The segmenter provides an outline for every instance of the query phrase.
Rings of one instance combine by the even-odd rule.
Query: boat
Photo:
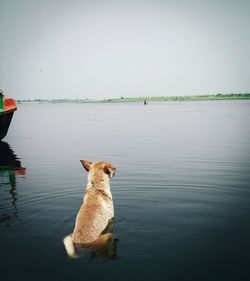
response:
[[[2,91],[0,89],[0,140],[1,140],[6,136],[12,119],[13,115],[17,108],[16,106],[16,102],[15,100],[11,98],[7,98],[4,96]]]

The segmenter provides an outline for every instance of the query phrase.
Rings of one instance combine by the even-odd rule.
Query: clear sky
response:
[[[125,0],[121,1],[91,0],[0,0],[0,87],[7,95],[18,99],[33,98],[99,98],[182,95],[245,92],[250,92],[250,0],[161,0]]]

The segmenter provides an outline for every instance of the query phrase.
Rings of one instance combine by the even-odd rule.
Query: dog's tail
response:
[[[103,234],[97,238],[97,239],[92,242],[81,244],[80,242],[78,245],[83,248],[86,248],[94,250],[98,250],[103,248],[109,244],[109,243],[115,239],[115,237],[113,233],[105,233],[107,234]],[[74,245],[72,239],[72,235],[67,235],[63,240],[64,245],[67,253],[69,257],[74,258],[78,257],[77,256]]]
[[[63,242],[67,253],[69,257],[73,257],[72,258],[76,256],[75,249],[72,239],[72,237],[73,236],[69,235],[67,236],[63,239]]]

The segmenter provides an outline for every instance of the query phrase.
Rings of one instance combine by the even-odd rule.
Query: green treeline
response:
[[[40,103],[112,103],[135,102],[143,102],[144,100],[151,101],[182,101],[205,100],[231,100],[246,99],[250,99],[250,93],[235,94],[233,93],[231,94],[226,94],[204,95],[182,96],[162,96],[140,97],[123,97],[111,99],[96,100],[92,99],[40,99],[36,99],[32,100],[32,99],[17,100],[18,103],[27,103],[31,102]]]

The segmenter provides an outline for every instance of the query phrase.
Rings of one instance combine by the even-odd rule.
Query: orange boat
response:
[[[15,100],[11,98],[7,98],[4,96],[2,91],[0,89],[0,140],[2,140],[7,134],[12,118],[15,110],[17,109]]]

